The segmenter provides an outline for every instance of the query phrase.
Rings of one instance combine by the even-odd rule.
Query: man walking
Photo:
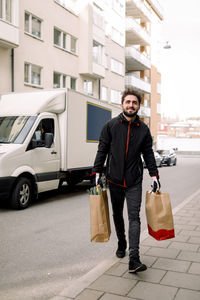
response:
[[[124,201],[126,197],[129,225],[129,272],[133,273],[146,270],[147,266],[141,263],[139,253],[140,227],[140,211],[142,195],[143,163],[142,165],[141,155],[142,153],[150,175],[153,179],[152,188],[154,192],[160,188],[159,176],[152,148],[152,138],[148,126],[140,120],[137,114],[139,110],[141,101],[141,96],[135,90],[129,89],[123,92],[121,105],[122,113],[105,124],[101,133],[96,157],[93,170],[96,174],[96,183],[104,168],[104,164],[107,158],[106,167],[106,177],[109,183],[114,223],[118,240],[118,247],[116,253],[117,257],[121,258],[125,257],[127,245],[123,215]]]

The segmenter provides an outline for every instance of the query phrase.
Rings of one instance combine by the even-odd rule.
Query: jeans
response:
[[[119,241],[125,240],[125,228],[123,215],[124,201],[126,197],[128,215],[129,225],[129,229],[128,233],[129,237],[129,251],[130,257],[139,258],[139,253],[140,231],[140,211],[142,196],[142,181],[134,186],[125,188],[109,183],[109,187],[110,191],[111,199],[113,214],[113,218],[117,236]]]

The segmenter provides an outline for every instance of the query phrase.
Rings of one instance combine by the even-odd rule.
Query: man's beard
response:
[[[138,111],[136,111],[132,113],[128,113],[127,111],[123,110],[124,115],[131,118],[135,116],[136,116]]]

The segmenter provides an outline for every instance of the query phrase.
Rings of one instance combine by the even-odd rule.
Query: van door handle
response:
[[[51,153],[52,154],[57,154],[57,152],[53,150]]]

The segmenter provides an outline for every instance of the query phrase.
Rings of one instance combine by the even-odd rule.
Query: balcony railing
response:
[[[130,73],[125,76],[125,85],[128,89],[128,87],[132,87],[138,90],[143,93],[148,93],[149,95],[151,91],[151,87],[150,83],[147,82],[142,79],[136,77],[131,73]]]
[[[93,62],[92,69],[92,73],[93,71],[92,75],[91,73],[92,77],[99,78],[104,78],[105,76],[105,67],[102,65],[98,64],[95,62]]]
[[[136,21],[132,18],[131,17],[127,17],[126,20],[126,43],[130,45],[131,44],[146,45],[150,45],[150,36],[144,28]]]
[[[14,48],[19,46],[19,28],[14,25],[10,23],[8,23],[0,19],[0,45],[4,47],[10,48]]]
[[[151,22],[151,13],[150,9],[145,6],[144,2],[143,2],[140,0],[126,0],[126,13],[128,16],[132,16],[136,18],[140,18],[142,21]]]
[[[151,67],[151,62],[149,58],[135,48],[133,47],[126,47],[125,51],[126,61],[126,66],[127,70],[141,70],[150,69]]]
[[[147,1],[149,4],[157,14],[162,21],[163,19],[163,9],[159,2],[156,0],[147,0]]]

